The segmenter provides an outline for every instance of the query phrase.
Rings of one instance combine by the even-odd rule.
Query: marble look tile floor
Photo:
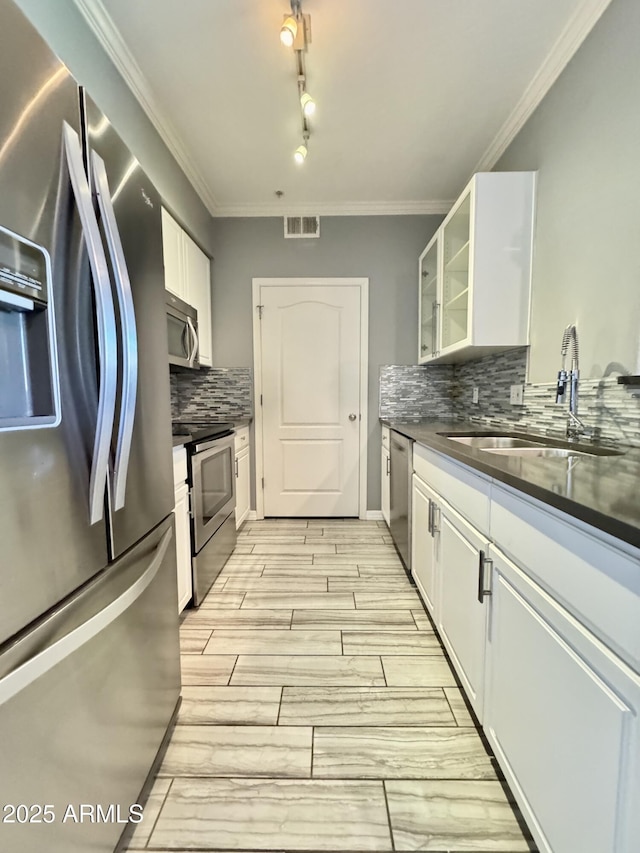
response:
[[[420,850],[435,853],[519,853],[536,849],[508,797],[495,760],[486,750],[432,625],[394,550],[384,522],[328,519],[290,520],[249,521],[238,534],[238,546],[200,608],[184,612],[181,627],[183,699],[178,722],[149,797],[142,822],[131,836],[127,850],[268,853],[354,853]]]

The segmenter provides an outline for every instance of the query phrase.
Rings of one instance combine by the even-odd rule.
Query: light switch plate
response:
[[[478,404],[479,402],[479,389],[477,386],[473,387],[472,396],[472,400],[473,404]]]
[[[521,384],[510,385],[510,403],[513,405],[523,405],[524,388],[525,387]]]

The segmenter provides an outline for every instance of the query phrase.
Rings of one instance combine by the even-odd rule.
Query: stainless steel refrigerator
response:
[[[109,123],[12,2],[0,0],[0,353],[0,808],[0,849],[5,853],[82,853],[113,850],[160,747],[180,696],[170,412],[159,195]],[[78,805],[93,806],[94,819],[79,820]]]

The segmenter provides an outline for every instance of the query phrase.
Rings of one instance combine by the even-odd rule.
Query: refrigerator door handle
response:
[[[138,379],[138,347],[136,323],[131,284],[113,207],[104,160],[93,150],[91,156],[92,173],[100,212],[104,226],[105,234],[115,279],[116,290],[119,306],[122,336],[122,381],[120,418],[115,455],[112,490],[115,511],[122,509],[125,504],[126,483],[133,435]]]
[[[65,120],[63,124],[63,139],[70,179],[81,222],[84,239],[87,247],[93,282],[97,315],[98,349],[100,372],[98,409],[89,487],[89,512],[91,525],[101,520],[104,513],[104,495],[108,472],[110,446],[115,414],[117,383],[117,341],[115,315],[107,263],[92,200],[90,188],[85,173],[80,142],[77,134]]]
[[[197,333],[195,328],[190,318],[187,316],[187,322],[188,326],[193,338],[193,347],[189,357],[189,367],[193,367],[196,358],[198,353],[199,345],[199,341]]]
[[[173,535],[173,528],[169,528],[158,544],[153,558],[143,573],[132,585],[100,611],[59,639],[46,647],[10,672],[0,682],[0,706],[11,699],[66,658],[72,654],[104,630],[135,603],[153,581],[162,563]]]

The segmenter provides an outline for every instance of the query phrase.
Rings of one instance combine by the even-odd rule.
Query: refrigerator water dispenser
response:
[[[0,226],[0,430],[28,429],[56,426],[59,422],[59,397],[53,307],[50,292],[51,269],[49,255],[44,248]]]

